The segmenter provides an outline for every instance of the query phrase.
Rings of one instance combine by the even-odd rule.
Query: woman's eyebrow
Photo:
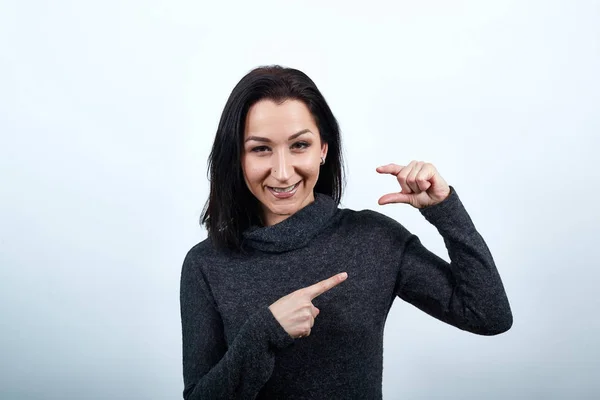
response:
[[[245,142],[251,141],[251,140],[255,141],[264,142],[271,142],[271,140],[267,138],[253,135],[246,138]],[[306,133],[311,133],[313,132],[308,129],[304,129],[292,135],[288,138],[288,142],[289,141],[293,140],[302,135]]]

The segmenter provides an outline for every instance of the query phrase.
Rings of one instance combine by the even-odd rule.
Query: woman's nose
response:
[[[292,167],[290,164],[289,155],[287,155],[283,152],[281,152],[274,157],[273,158],[273,162],[271,170],[271,173],[274,178],[281,182],[285,182],[291,177],[292,171]]]

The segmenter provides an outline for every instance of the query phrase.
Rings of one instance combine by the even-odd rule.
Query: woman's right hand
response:
[[[344,272],[305,288],[300,289],[281,298],[268,307],[276,319],[289,335],[293,338],[299,338],[309,336],[315,320],[320,311],[312,304],[312,300],[341,283],[347,278],[347,273]]]

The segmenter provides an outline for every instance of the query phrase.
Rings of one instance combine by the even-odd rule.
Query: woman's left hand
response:
[[[437,204],[446,199],[450,193],[450,187],[432,164],[419,161],[412,161],[408,165],[404,166],[393,164],[378,167],[377,172],[384,174],[390,174],[396,177],[401,187],[401,192],[386,194],[379,199],[379,205],[394,203],[405,203],[419,209]]]

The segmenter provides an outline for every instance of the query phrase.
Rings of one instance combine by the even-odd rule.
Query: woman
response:
[[[335,399],[373,399],[382,397],[383,332],[387,315],[396,295],[439,320],[481,336],[503,333],[512,326],[512,313],[501,280],[489,250],[467,214],[454,188],[447,184],[432,164],[414,161],[405,166],[391,164],[377,168],[378,173],[395,175],[402,192],[383,196],[378,204],[407,203],[418,209],[443,237],[452,263],[448,263],[426,249],[415,236],[397,222],[377,212],[339,209],[343,174],[339,127],[329,107],[314,83],[301,71],[276,66],[257,68],[246,75],[232,91],[222,115],[210,157],[210,195],[202,216],[209,238],[190,249],[183,264],[181,281],[184,399]]]

